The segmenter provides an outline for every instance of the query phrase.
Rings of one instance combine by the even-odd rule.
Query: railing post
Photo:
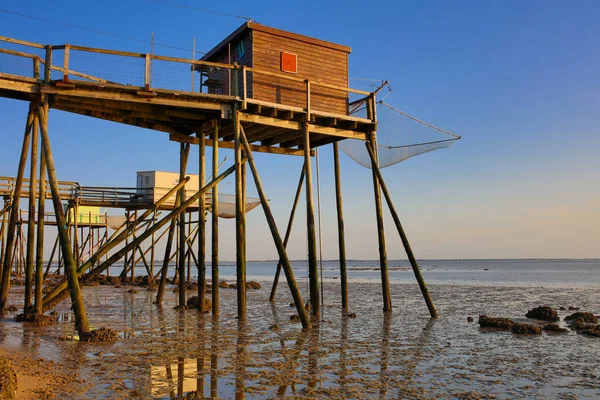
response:
[[[33,58],[33,78],[35,79],[39,79],[40,77],[40,63],[39,59],[35,58],[34,60]]]
[[[66,44],[64,47],[64,51],[63,76],[63,80],[66,84],[69,80],[68,72],[69,64],[70,45]]]
[[[146,91],[150,91],[150,77],[151,71],[150,67],[151,63],[151,55],[149,54],[145,54],[145,66],[144,83],[144,87]]]
[[[44,81],[45,83],[49,83],[51,79],[51,75],[52,53],[52,47],[48,44],[45,48],[46,52],[45,56],[44,75]]]
[[[311,97],[310,93],[311,85],[309,79],[305,80],[306,86],[306,106],[307,118],[307,122],[310,122],[310,115],[311,101]]]
[[[243,92],[243,96],[242,109],[245,110],[247,109],[247,73],[246,66],[242,66],[242,76]]]

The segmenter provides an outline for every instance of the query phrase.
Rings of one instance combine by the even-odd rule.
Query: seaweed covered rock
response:
[[[300,317],[296,314],[290,316],[290,321],[296,323],[300,322]]]
[[[253,289],[257,290],[262,288],[260,287],[262,287],[260,283],[256,281],[248,281],[250,282],[246,282],[246,288],[249,289]]]
[[[513,323],[511,327],[511,331],[516,334],[533,334],[538,335],[542,333],[542,329],[538,326],[533,324],[521,323]]]
[[[568,331],[567,329],[563,328],[561,328],[558,324],[554,323],[551,323],[544,325],[542,329],[547,332],[562,333],[564,333]]]
[[[107,328],[100,328],[91,331],[90,333],[84,336],[80,336],[81,341],[98,343],[103,342],[110,342],[118,340],[118,334],[113,329]]]
[[[12,399],[15,397],[17,385],[17,379],[15,374],[7,360],[0,356],[0,399]]]
[[[579,332],[580,333],[587,336],[599,337],[600,339],[600,326],[598,325],[594,325],[596,326],[589,326]]]
[[[588,325],[583,318],[580,317],[576,319],[572,321],[571,320],[570,328],[577,331],[587,329]]]
[[[229,284],[225,281],[221,281],[218,286],[221,288],[228,288],[229,286]]]
[[[199,309],[199,300],[198,296],[193,296],[187,300],[187,308],[190,309]],[[212,303],[210,299],[206,298],[204,300],[204,312],[208,312],[211,308],[212,307]]]
[[[20,314],[15,317],[15,320],[19,322],[28,322],[33,324],[36,326],[47,326],[56,323],[58,318],[58,314],[54,314],[48,315],[33,313],[27,313],[25,314]]]
[[[539,306],[530,310],[529,310],[525,316],[529,318],[547,321],[554,322],[560,321],[557,312],[549,306]]]
[[[482,327],[487,328],[494,328],[510,330],[514,322],[508,318],[500,317],[489,317],[485,315],[480,315],[478,320],[478,324]]]
[[[579,318],[583,319],[584,322],[589,323],[597,324],[598,323],[598,319],[593,313],[587,312],[576,312],[564,318],[566,322],[567,321],[575,321],[579,319]]]

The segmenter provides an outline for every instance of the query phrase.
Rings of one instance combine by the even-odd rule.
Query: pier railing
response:
[[[372,93],[315,80],[309,80],[290,75],[234,64],[227,64],[149,54],[102,49],[67,44],[63,45],[44,45],[0,36],[0,77],[17,78],[22,80],[40,83],[58,81],[65,83],[85,83],[113,87],[133,88],[147,92],[161,92],[217,96],[222,96],[242,101],[242,108],[245,109],[249,101],[260,104],[267,103],[254,98],[252,82],[260,76],[275,82],[288,82],[299,95],[269,104],[286,107],[292,111],[312,113],[316,108],[311,106],[311,97],[329,95],[338,98],[345,98],[346,112],[340,115],[349,116],[354,114],[357,109],[374,106],[374,97]],[[323,110],[315,110],[321,114],[327,116]]]

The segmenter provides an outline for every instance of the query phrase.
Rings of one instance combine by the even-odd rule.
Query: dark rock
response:
[[[584,330],[588,328],[589,326],[590,325],[585,322],[584,318],[581,317],[571,321],[570,328],[573,330],[579,331],[580,330]]]
[[[478,320],[478,324],[482,327],[491,328],[495,328],[509,330],[513,326],[513,321],[507,318],[501,317],[489,317],[485,315],[480,315]]]
[[[300,317],[296,314],[290,316],[290,321],[292,322],[296,322],[294,323],[300,322]]]
[[[310,311],[311,307],[311,306],[310,302],[307,302],[304,307],[306,307],[304,308],[308,311]]]
[[[467,322],[472,323],[470,322],[474,322],[474,321],[473,317],[468,316],[470,317],[467,318]]]
[[[550,323],[543,326],[543,331],[550,332],[560,333],[564,333],[568,331],[567,329],[563,328],[561,328],[558,324],[554,323]]]
[[[134,294],[139,292],[136,290],[136,289],[132,288],[130,289],[126,292],[130,293]]]
[[[598,323],[598,318],[593,314],[589,312],[577,312],[575,313],[570,315],[564,318],[566,322],[567,321],[574,321],[580,318],[581,318],[585,321],[584,322],[596,324]]]
[[[225,281],[221,281],[218,286],[221,288],[228,288],[229,286],[229,284]]]
[[[577,311],[581,309],[578,307],[570,306],[569,305],[568,310],[575,311]]]
[[[8,312],[17,312],[18,310],[17,306],[11,305],[6,308],[7,313]]]
[[[350,313],[347,315],[348,317],[349,318],[355,319],[356,318],[356,314],[354,313]]]
[[[109,328],[101,328],[93,330],[88,334],[86,335],[80,335],[80,340],[87,342],[93,342],[97,343],[102,342],[110,342],[114,341],[118,339],[118,334],[113,330]]]
[[[566,310],[567,309],[563,306],[562,306],[558,309],[562,311]]]
[[[295,303],[291,302],[293,303],[289,303],[290,308],[291,307],[295,307]]]
[[[275,324],[274,324],[269,327],[269,330],[274,331],[279,331],[280,329],[279,325]]]
[[[198,296],[193,296],[187,300],[187,308],[190,309],[199,309],[199,301]],[[204,304],[204,311],[205,313],[210,311],[212,306],[212,303],[210,299],[206,298],[205,297]]]
[[[521,323],[513,323],[511,327],[511,331],[516,334],[533,334],[538,335],[542,333],[542,329],[538,326],[533,324]]]
[[[527,312],[526,317],[529,318],[547,321],[554,322],[560,321],[557,312],[549,306],[539,306]]]
[[[54,324],[58,319],[58,314],[51,315],[47,315],[32,313],[28,313],[26,314],[20,314],[15,317],[16,321],[21,322],[28,322],[32,323],[36,326],[46,326]]]
[[[253,289],[257,290],[262,288],[261,284],[259,282],[255,281],[248,281],[250,282],[246,282],[246,288],[249,289]]]
[[[600,326],[596,325],[594,326],[589,326],[585,329],[580,331],[579,333],[583,334],[583,335],[595,337],[600,337]]]

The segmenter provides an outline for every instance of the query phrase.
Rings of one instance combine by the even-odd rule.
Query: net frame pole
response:
[[[376,218],[377,225],[378,243],[381,277],[382,282],[383,312],[391,312],[392,308],[391,295],[388,269],[387,254],[381,198],[381,192],[378,180],[375,171],[372,169],[372,175],[374,191]],[[372,120],[375,124],[377,123],[376,104],[376,95],[374,93],[370,95],[370,101],[367,102],[367,110],[368,118]],[[372,130],[369,134],[369,143],[374,150],[375,164],[377,164],[377,134],[376,130]]]

